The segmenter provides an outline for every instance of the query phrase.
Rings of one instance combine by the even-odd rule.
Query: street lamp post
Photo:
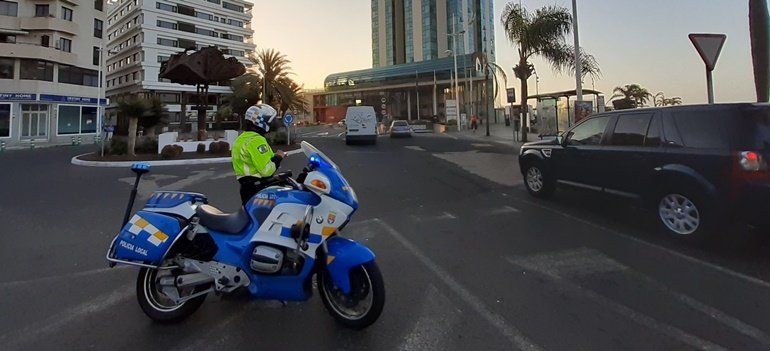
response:
[[[576,82],[576,93],[577,97],[576,101],[582,101],[583,96],[582,89],[582,65],[579,41],[578,23],[577,8],[577,0],[572,0],[573,14],[573,23],[575,58]],[[568,118],[570,126],[574,123],[574,112],[571,118]]]

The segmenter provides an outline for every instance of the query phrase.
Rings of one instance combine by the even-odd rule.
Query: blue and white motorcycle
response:
[[[291,172],[281,173],[272,178],[269,186],[257,194],[236,213],[226,214],[209,205],[205,196],[197,193],[163,191],[153,193],[143,209],[130,216],[141,176],[149,171],[148,164],[135,164],[131,169],[137,174],[122,229],[110,246],[107,257],[111,265],[122,264],[141,267],[136,284],[138,301],[143,311],[152,319],[159,322],[174,322],[182,320],[196,311],[209,293],[227,295],[243,293],[253,298],[303,302],[312,296],[314,275],[323,303],[332,316],[343,325],[357,329],[367,327],[376,321],[383,309],[385,297],[384,283],[373,252],[362,244],[342,237],[340,233],[359,206],[356,195],[332,160],[307,142],[302,142],[302,150],[310,161],[296,180],[291,178]]]

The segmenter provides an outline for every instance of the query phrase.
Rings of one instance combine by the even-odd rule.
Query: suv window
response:
[[[696,110],[690,111],[673,112],[673,117],[685,147],[704,149],[723,149],[729,147],[729,134],[725,124],[724,111],[713,111]]]
[[[661,120],[660,115],[656,115],[652,120],[648,129],[644,145],[648,147],[656,147],[661,145],[662,137],[660,121]]]
[[[736,146],[741,150],[755,150],[770,151],[770,107],[766,106],[754,106],[742,109],[739,116],[734,117],[736,128],[737,135],[735,136]]]
[[[607,125],[609,121],[610,116],[603,116],[601,117],[596,117],[588,120],[579,125],[569,132],[567,143],[569,145],[600,145]]]
[[[619,146],[640,146],[644,145],[645,138],[653,113],[634,113],[632,114],[621,114],[618,119],[616,126],[611,138],[611,144]]]

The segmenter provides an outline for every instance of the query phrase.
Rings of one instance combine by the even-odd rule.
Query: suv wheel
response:
[[[524,174],[524,183],[529,193],[533,196],[540,198],[546,198],[551,196],[555,189],[555,184],[545,170],[541,162],[535,161],[536,162],[531,162],[526,166]]]
[[[705,237],[708,231],[708,224],[713,220],[707,217],[708,211],[704,202],[701,197],[694,194],[679,192],[665,192],[659,199],[657,210],[659,220],[667,232],[672,235],[679,238],[698,239]]]

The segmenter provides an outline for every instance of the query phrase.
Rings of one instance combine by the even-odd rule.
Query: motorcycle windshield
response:
[[[301,146],[303,152],[309,160],[313,161],[314,155],[320,158],[327,163],[333,168],[338,171],[340,170],[338,166],[326,155],[321,151],[306,141],[302,141]]]
[[[301,145],[303,151],[308,158],[311,164],[314,165],[316,171],[320,172],[326,176],[331,183],[330,186],[329,196],[350,206],[355,211],[358,207],[358,201],[356,193],[343,176],[338,166],[327,156],[322,152],[307,142],[303,141]]]

